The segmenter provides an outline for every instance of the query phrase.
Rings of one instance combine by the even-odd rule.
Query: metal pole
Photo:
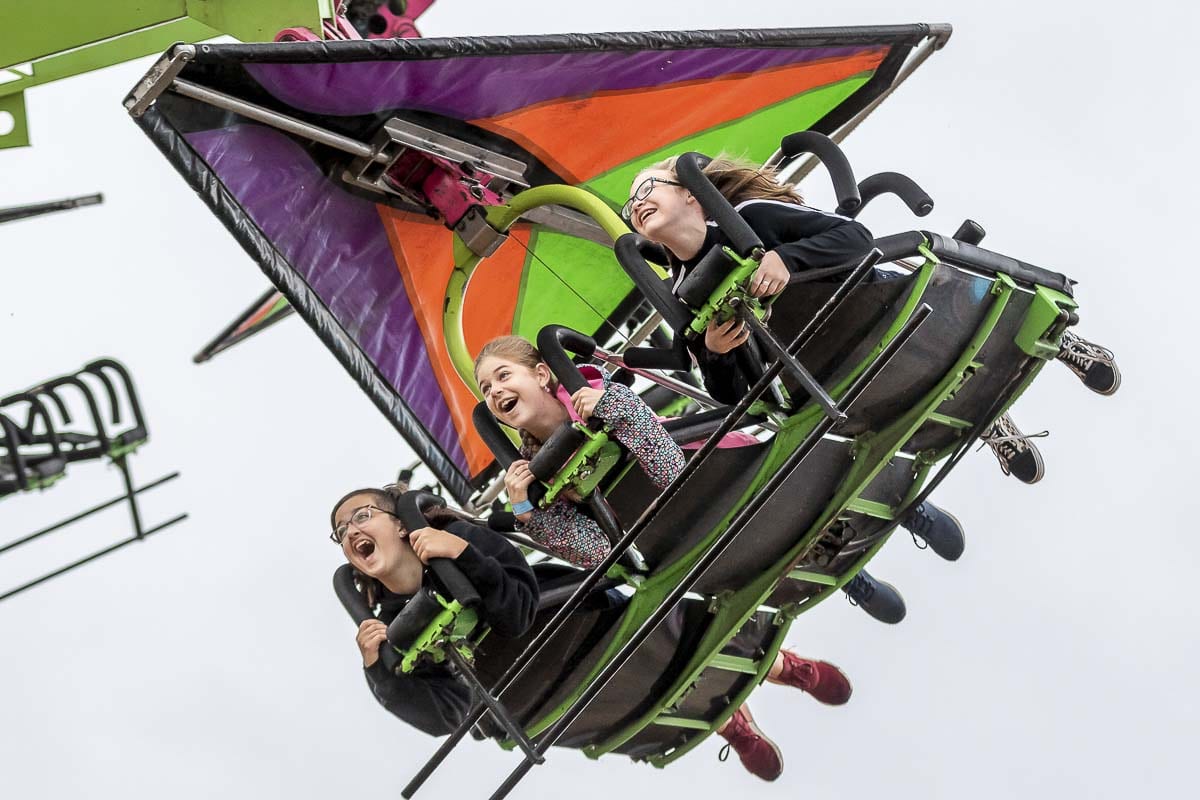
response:
[[[497,701],[480,681],[471,666],[452,644],[443,641],[442,645],[447,655],[458,671],[471,687],[474,693],[508,734],[526,754],[527,758],[533,759],[539,764],[544,762],[544,757],[538,753],[522,729],[508,714],[506,709]]]
[[[187,518],[188,514],[184,513],[173,518],[144,532],[141,537],[136,536],[116,543],[57,570],[0,595],[0,602],[6,599],[64,573],[139,540],[143,540],[153,534]]]
[[[838,410],[838,406],[820,384],[798,360],[790,354],[784,346],[753,312],[747,305],[734,298],[731,303],[737,315],[752,331],[757,339],[784,368],[797,379],[804,389],[822,408],[825,414],[836,423],[845,421],[845,415]]]
[[[385,155],[376,153],[370,146],[361,142],[245,101],[178,78],[171,84],[171,89],[179,94],[235,113],[247,118],[337,149],[352,155],[382,162],[388,160]]]
[[[81,520],[93,514],[118,504],[126,500],[130,495],[126,494],[107,501],[15,541],[6,544],[0,548],[0,554]],[[133,495],[149,490],[178,477],[180,473],[176,471],[134,490]]]

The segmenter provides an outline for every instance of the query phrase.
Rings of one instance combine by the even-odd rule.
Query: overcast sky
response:
[[[1117,351],[1125,383],[1111,399],[1089,393],[1062,365],[1050,364],[1012,413],[1026,432],[1041,431],[1047,477],[1034,487],[1003,476],[988,450],[967,457],[936,495],[967,528],[968,551],[956,564],[916,550],[900,531],[869,568],[900,587],[908,603],[908,619],[889,628],[835,597],[793,625],[793,648],[840,664],[855,682],[850,705],[826,709],[794,690],[767,685],[750,700],[759,722],[784,750],[787,772],[771,786],[718,759],[716,738],[667,770],[558,750],[518,790],[525,797],[570,793],[573,798],[653,794],[942,798],[1123,797],[1188,792],[1197,731],[1195,566],[1193,401],[1197,378],[1190,271],[1194,269],[1196,116],[1189,73],[1196,18],[1156,0],[1134,4],[903,2],[788,3],[506,2],[440,0],[421,25],[429,36],[936,22],[954,24],[952,39],[844,145],[859,174],[898,169],[920,181],[938,203],[922,226],[949,234],[969,215],[990,231],[985,246],[1077,278],[1083,334]],[[392,797],[436,744],[378,708],[363,682],[353,626],[329,589],[340,554],[326,539],[329,504],[350,487],[385,482],[411,458],[405,445],[301,321],[294,318],[199,368],[189,358],[267,285],[261,273],[124,113],[119,100],[149,66],[146,60],[34,89],[26,96],[34,147],[0,152],[0,207],[103,190],[106,204],[0,227],[0,392],[23,388],[109,354],[130,365],[141,391],[153,438],[132,463],[143,482],[178,468],[184,477],[144,499],[150,523],[186,509],[192,518],[172,530],[0,604],[0,794],[7,798],[263,798]],[[120,491],[117,471],[83,463],[53,490],[0,502],[0,540],[8,541]],[[0,591],[127,535],[127,515],[114,511],[0,559]],[[478,797],[494,787],[517,759],[489,743],[467,743],[420,795]],[[862,218],[879,235],[913,226],[897,205],[882,200]],[[807,194],[822,202],[830,193],[816,177]]]

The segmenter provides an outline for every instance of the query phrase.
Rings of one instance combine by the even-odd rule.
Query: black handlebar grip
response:
[[[481,599],[475,588],[452,560],[445,558],[434,558],[429,561],[428,566],[429,570],[448,594],[464,606],[477,605]],[[447,505],[443,498],[428,492],[410,491],[402,495],[396,502],[396,514],[408,532],[429,526],[425,512],[433,508]]]
[[[567,348],[583,358],[591,357],[597,345],[591,337],[564,326],[551,324],[543,327],[539,332],[537,338],[537,347],[543,359],[569,394],[573,395],[577,391],[590,385],[577,366],[566,353]]]
[[[692,151],[681,155],[677,158],[675,171],[679,180],[697,199],[709,218],[713,220],[729,239],[734,250],[742,258],[748,257],[754,250],[763,248],[761,240],[703,172],[703,168],[712,160],[706,156]]]
[[[375,619],[363,596],[354,585],[353,570],[350,564],[344,564],[336,569],[332,580],[335,593],[344,608],[357,625],[369,619]],[[386,670],[394,674],[400,663],[400,656],[389,644],[385,643],[380,646],[380,657]]]
[[[682,334],[678,334],[671,348],[645,347],[629,348],[622,353],[623,360],[628,367],[644,369],[655,369],[671,371],[687,371],[691,369],[691,360]]]
[[[843,213],[854,212],[862,203],[859,188],[848,160],[838,145],[829,137],[815,131],[802,131],[785,136],[781,141],[780,148],[784,156],[789,159],[804,153],[812,153],[827,169],[834,186],[839,209],[844,209]]]
[[[874,199],[883,194],[891,193],[900,198],[915,216],[922,217],[927,215],[934,209],[934,201],[917,183],[907,176],[896,172],[881,172],[870,176],[857,185],[861,196],[861,203],[857,209],[849,210],[838,207],[837,212],[856,217]]]
[[[980,224],[975,221],[967,218],[959,227],[954,234],[952,238],[958,241],[973,245],[977,245],[986,237],[986,231]]]
[[[500,424],[491,413],[484,402],[479,402],[472,413],[473,424],[478,434],[495,457],[500,467],[506,472],[514,461],[520,459],[521,455],[508,437],[500,430]],[[530,502],[538,505],[545,491],[545,487],[535,482],[529,486],[527,491]]]
[[[586,436],[569,421],[563,423],[548,439],[530,461],[529,469],[539,481],[547,482],[551,481],[568,460],[586,441]]]
[[[679,331],[691,322],[691,314],[647,262],[652,259],[657,263],[667,264],[669,260],[661,247],[637,234],[629,233],[618,237],[614,244],[614,253],[618,261],[642,294],[662,317],[673,331]]]

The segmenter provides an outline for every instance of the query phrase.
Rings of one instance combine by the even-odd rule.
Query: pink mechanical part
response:
[[[466,170],[454,162],[410,150],[401,155],[385,174],[386,182],[401,193],[418,198],[435,207],[442,216],[447,226],[454,227],[472,206],[502,204],[504,199],[486,186],[493,175],[473,170]]]
[[[322,19],[322,35],[318,35],[309,29],[300,27],[284,29],[275,36],[275,42],[347,40],[361,40],[361,36],[344,16],[346,0],[339,0],[335,6],[335,15],[333,19]]]
[[[374,15],[368,19],[368,38],[419,38],[421,35],[414,23],[436,0],[388,0],[380,4]]]
[[[367,19],[367,39],[389,38],[419,38],[421,34],[415,25],[415,20],[431,7],[436,0],[388,0],[380,2],[374,14]],[[358,40],[363,38],[345,16],[347,0],[339,0],[335,7],[335,18],[322,20],[322,34],[318,35],[309,29],[300,27],[284,29],[276,35],[275,42],[301,41]]]

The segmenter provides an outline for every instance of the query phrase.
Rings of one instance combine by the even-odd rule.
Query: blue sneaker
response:
[[[876,580],[864,570],[860,570],[858,574],[842,588],[852,605],[856,605],[878,621],[888,624],[896,624],[904,619],[906,612],[904,600],[895,587],[886,582]]]
[[[914,541],[921,540],[940,557],[948,561],[955,561],[961,556],[965,548],[965,540],[963,528],[955,516],[950,513],[935,506],[929,500],[915,506],[900,524],[914,536]]]

